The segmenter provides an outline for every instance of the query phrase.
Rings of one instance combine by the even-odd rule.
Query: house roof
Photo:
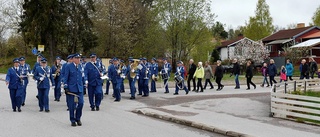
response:
[[[303,38],[303,39],[316,38],[320,38],[320,31],[317,32],[309,35],[308,35],[304,37]]]
[[[215,48],[217,48],[217,49],[221,48],[226,47],[239,41],[242,39],[244,39],[244,37],[238,37],[238,38],[231,40],[229,40],[221,42],[221,45]]]
[[[289,39],[295,36],[301,35],[301,34],[306,32],[316,27],[314,26],[308,26],[310,27],[297,28],[295,29],[281,30],[261,40],[264,42],[272,41],[274,40]]]
[[[320,44],[320,38],[316,39],[311,39],[301,43],[295,45],[289,48],[293,48],[306,47],[310,47],[315,46],[319,44]]]

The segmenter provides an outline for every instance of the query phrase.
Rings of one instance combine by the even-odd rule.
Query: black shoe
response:
[[[233,89],[240,89],[240,87],[236,87]]]
[[[188,89],[186,92],[186,95],[188,95],[189,91]]]
[[[54,101],[57,101],[57,99],[54,99]]]
[[[223,89],[224,85],[222,85],[221,87],[221,91]]]
[[[106,95],[108,95],[108,93],[103,93]]]
[[[13,109],[13,112],[16,112],[16,109]]]
[[[130,100],[134,100],[136,98],[134,97],[130,97]]]
[[[47,113],[51,111],[49,110],[45,110],[46,113],[47,111]]]
[[[71,125],[71,126],[75,127],[76,126],[76,122],[72,122]]]
[[[178,95],[178,93],[174,93],[173,95]]]
[[[165,93],[166,94],[170,92],[168,91],[167,91],[163,93]]]
[[[248,90],[250,90],[250,88],[245,89]]]
[[[39,99],[39,96],[37,94],[36,98]]]
[[[67,111],[69,111],[69,108],[67,108]]]
[[[82,126],[82,122],[80,120],[76,122],[78,126]]]
[[[18,110],[18,112],[21,112],[22,111],[19,107]]]
[[[121,91],[121,93],[124,93],[126,91]]]
[[[192,91],[196,91],[194,88]]]
[[[215,91],[220,91],[222,89],[220,88],[219,88]]]
[[[39,112],[42,112],[43,110],[44,109],[40,109]]]
[[[141,97],[148,97],[150,95],[144,95]]]
[[[143,95],[141,94],[136,94],[139,95]]]
[[[264,85],[259,85],[262,87],[264,87]]]
[[[202,92],[203,92],[203,90],[199,91]]]
[[[114,102],[120,102],[120,100],[114,100]]]
[[[254,85],[254,89],[256,89],[256,85]]]
[[[25,106],[25,103],[24,102],[20,105]]]
[[[269,85],[265,86],[268,87],[269,87]]]
[[[98,107],[96,107],[96,111],[99,111],[101,109]]]
[[[91,111],[95,111],[95,108],[93,107],[92,106]]]
[[[57,102],[60,102],[60,99],[57,99]]]
[[[214,87],[209,88],[212,89],[214,89]]]

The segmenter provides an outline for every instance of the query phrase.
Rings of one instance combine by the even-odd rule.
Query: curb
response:
[[[159,119],[175,123],[191,127],[196,128],[198,129],[207,131],[224,135],[234,137],[253,137],[253,136],[237,132],[233,131],[228,131],[230,130],[223,129],[216,127],[200,123],[192,121],[179,118],[173,117],[174,116],[163,115],[151,112],[147,112],[139,110],[134,110],[131,112],[138,114],[144,115],[150,117]]]

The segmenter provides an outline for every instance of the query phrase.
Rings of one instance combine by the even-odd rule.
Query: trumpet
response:
[[[54,74],[53,73],[54,79],[56,79],[56,77],[60,76],[60,73],[62,65],[60,64],[59,64],[55,66],[57,68]]]

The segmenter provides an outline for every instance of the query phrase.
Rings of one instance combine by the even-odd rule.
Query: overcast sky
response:
[[[313,15],[316,10],[320,5],[320,0],[265,0],[269,6],[269,10],[273,19],[273,24],[282,27],[286,28],[289,24],[304,23],[307,25],[310,23]],[[212,0],[212,12],[217,15],[216,21],[219,21],[224,24],[227,30],[231,25],[233,29],[234,28],[245,25],[245,21],[249,21],[249,16],[254,16],[255,14],[256,5],[258,0]]]

